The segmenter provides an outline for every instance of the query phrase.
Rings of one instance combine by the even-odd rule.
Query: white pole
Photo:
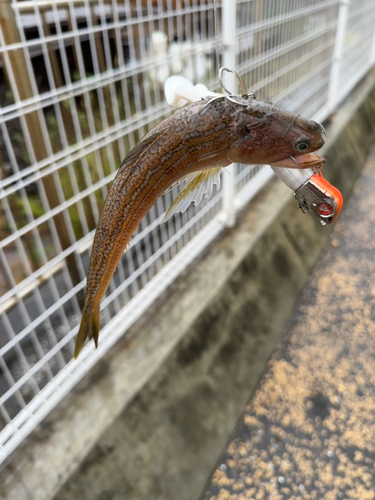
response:
[[[370,69],[375,63],[375,22],[374,24],[374,30],[373,35],[372,46],[370,58]]]
[[[341,0],[339,11],[335,43],[329,88],[328,91],[328,101],[327,103],[330,114],[334,111],[338,103],[338,88],[340,68],[343,55],[344,43],[345,38],[349,7],[350,0]]]
[[[235,70],[236,66],[236,0],[222,0],[222,34],[224,50],[223,57],[223,66]],[[223,177],[223,210],[225,218],[225,225],[228,227],[234,227],[236,217],[234,204],[235,186],[234,182],[235,174],[235,166],[232,164],[226,168]],[[224,74],[224,82],[227,89],[234,93],[235,91],[235,75],[226,71]]]

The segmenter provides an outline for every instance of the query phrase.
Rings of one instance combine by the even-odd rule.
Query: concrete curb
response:
[[[293,310],[295,302],[330,234],[330,228],[322,228],[311,218],[300,213],[290,191],[279,182],[271,182],[251,204],[251,208],[242,214],[236,227],[221,237],[189,271],[177,281],[147,316],[137,323],[128,336],[117,344],[12,456],[0,478],[0,497],[8,500],[39,499],[71,500],[164,499],[196,499],[258,380]],[[375,90],[373,75],[369,75],[334,119],[329,129],[329,140],[323,152],[327,160],[325,175],[347,198],[366,158],[375,130]]]

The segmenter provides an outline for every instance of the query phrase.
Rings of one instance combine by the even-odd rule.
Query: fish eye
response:
[[[310,145],[309,141],[306,139],[302,139],[304,140],[298,141],[299,142],[295,143],[294,148],[295,149],[300,152],[305,151],[308,149],[309,149]]]

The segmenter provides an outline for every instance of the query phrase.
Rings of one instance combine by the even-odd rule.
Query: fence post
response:
[[[338,18],[336,35],[330,79],[328,93],[328,100],[327,102],[329,113],[334,112],[338,102],[338,86],[340,69],[343,53],[349,7],[350,0],[341,0],[339,8],[339,13]]]
[[[235,0],[222,0],[222,35],[224,51],[223,54],[223,66],[235,70],[236,68],[236,15],[237,9]],[[236,217],[234,204],[235,186],[235,165],[232,164],[225,169],[223,177],[223,210],[225,218],[225,225],[228,227],[234,227]],[[235,92],[235,78],[233,74],[226,72],[224,75],[225,81],[225,85],[231,92]]]
[[[372,67],[375,63],[375,24],[374,26],[373,37],[372,41],[372,45],[370,59],[370,67]]]

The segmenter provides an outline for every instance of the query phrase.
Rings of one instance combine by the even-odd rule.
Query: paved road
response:
[[[356,186],[353,194],[337,224],[330,241],[305,290],[285,337],[276,350],[260,383],[259,389],[247,407],[221,460],[201,498],[215,500],[271,499],[275,500],[294,499],[335,500],[340,498],[366,500],[375,499],[375,246],[375,147]]]

